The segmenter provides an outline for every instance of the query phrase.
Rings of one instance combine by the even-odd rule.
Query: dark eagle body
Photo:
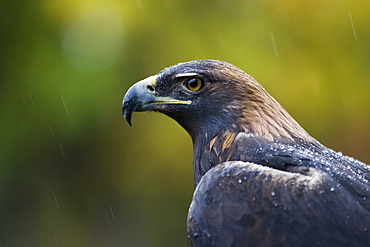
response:
[[[252,77],[229,63],[213,60],[200,60],[180,64],[167,68],[155,75],[133,85],[125,95],[122,107],[125,118],[130,124],[133,111],[157,111],[168,115],[185,128],[192,138],[194,150],[194,178],[196,187],[189,211],[187,224],[189,241],[192,246],[370,246],[370,167],[363,163],[327,148],[310,136]]]

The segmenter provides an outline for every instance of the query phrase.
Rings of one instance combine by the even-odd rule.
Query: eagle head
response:
[[[274,137],[294,138],[298,134],[303,138],[309,138],[308,134],[289,115],[263,88],[254,78],[230,63],[214,60],[198,60],[179,64],[166,68],[157,74],[138,82],[131,87],[123,98],[122,111],[125,118],[130,125],[132,113],[136,111],[155,111],[163,113],[177,121],[191,136],[194,141],[199,137],[205,134],[210,138],[221,132],[228,131],[237,133],[242,132],[263,136],[271,141]]]

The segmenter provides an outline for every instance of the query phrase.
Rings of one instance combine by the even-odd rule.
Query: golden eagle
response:
[[[193,141],[194,153],[193,165],[194,171],[195,191],[188,215],[187,224],[188,238],[191,246],[370,246],[370,166],[325,147],[307,133],[287,112],[254,78],[229,63],[215,60],[199,60],[179,64],[166,68],[157,74],[134,84],[125,95],[122,105],[122,113],[130,125],[133,112],[152,111],[164,113],[178,122],[190,135]]]

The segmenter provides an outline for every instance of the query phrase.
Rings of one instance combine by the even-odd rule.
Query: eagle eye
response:
[[[184,81],[184,87],[191,91],[197,91],[201,90],[204,86],[205,84],[203,80],[201,78],[195,77],[196,78],[191,78]]]

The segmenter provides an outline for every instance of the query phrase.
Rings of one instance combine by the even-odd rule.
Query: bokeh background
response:
[[[121,115],[122,97],[131,84],[176,63],[190,60],[212,58],[231,62],[256,78],[291,114],[309,133],[326,145],[370,164],[370,28],[370,0],[315,0],[311,1],[241,0],[161,0],[157,1],[145,0],[0,0],[0,246],[12,247],[29,246],[85,247],[116,246],[187,246],[186,233],[186,217],[193,189],[191,137],[172,120],[157,113],[136,113],[133,117],[133,127],[128,126]]]

